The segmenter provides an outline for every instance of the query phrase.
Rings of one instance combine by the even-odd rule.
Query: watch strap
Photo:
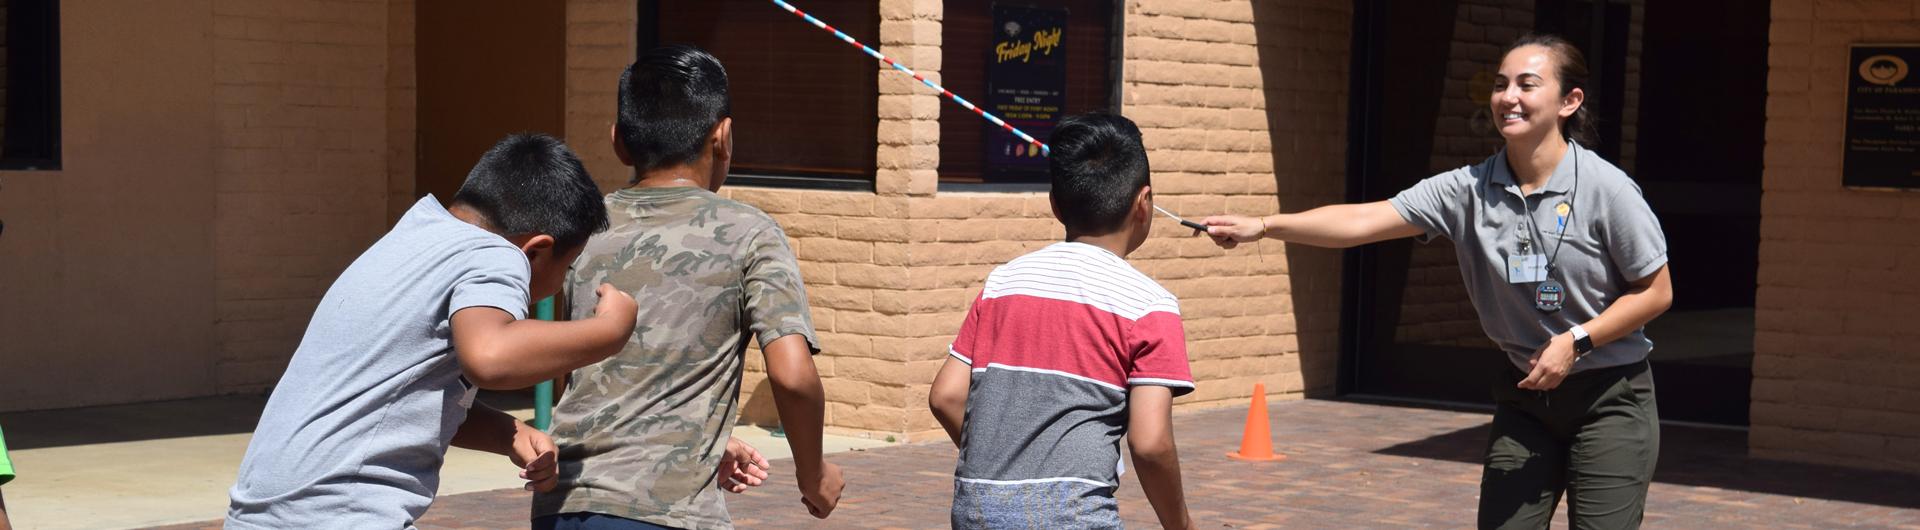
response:
[[[1574,340],[1574,349],[1577,354],[1583,356],[1591,352],[1594,348],[1590,335],[1582,326],[1576,324],[1570,328],[1569,332]]]

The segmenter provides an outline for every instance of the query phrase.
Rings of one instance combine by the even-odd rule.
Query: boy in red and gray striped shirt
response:
[[[932,411],[961,449],[950,522],[956,528],[1116,528],[1122,525],[1114,496],[1120,472],[1119,438],[1126,435],[1143,488],[1165,528],[1192,528],[1182,493],[1178,456],[1171,431],[1171,398],[1194,390],[1177,298],[1123,260],[1146,240],[1153,214],[1148,162],[1136,125],[1121,116],[1097,114],[1067,117],[1051,135],[1049,163],[1052,211],[1065,226],[1067,240],[1017,258],[991,272],[952,346],[951,355],[929,392]]]

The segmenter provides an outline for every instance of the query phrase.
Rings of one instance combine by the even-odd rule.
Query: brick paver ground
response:
[[[1309,400],[1275,403],[1270,411],[1278,449],[1291,458],[1277,463],[1244,463],[1223,456],[1236,449],[1246,408],[1197,412],[1175,416],[1189,505],[1200,528],[1320,528],[1471,527],[1474,521],[1481,455],[1489,414],[1335,401]],[[1663,431],[1662,457],[1648,504],[1647,528],[1920,528],[1920,476],[1748,459],[1744,432],[1668,426]],[[921,444],[830,456],[843,468],[849,483],[840,507],[827,522],[807,516],[784,462],[775,462],[775,480],[751,493],[729,497],[736,524],[743,528],[946,528],[955,451],[947,444]],[[524,528],[529,494],[514,489],[441,497],[420,524],[424,528]],[[1123,519],[1134,528],[1158,527],[1134,476],[1128,475],[1119,491]],[[209,527],[205,524],[171,527],[179,530]],[[1565,528],[1563,515],[1554,527]]]

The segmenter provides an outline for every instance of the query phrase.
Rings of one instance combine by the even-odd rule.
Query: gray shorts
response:
[[[1013,484],[995,484],[956,480],[950,523],[954,529],[1122,529],[1113,487],[1073,481],[1059,481]]]

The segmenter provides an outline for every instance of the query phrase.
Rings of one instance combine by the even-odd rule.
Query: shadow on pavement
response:
[[[1900,508],[1920,508],[1920,476],[1889,471],[1866,470],[1825,465],[1757,459],[1747,456],[1747,432],[1739,430],[1663,425],[1660,460],[1654,480],[1661,483],[1860,503]],[[1380,454],[1481,464],[1490,423],[1473,427],[1396,445],[1375,451]]]
[[[44,448],[246,433],[254,429],[267,400],[264,395],[210,397],[146,403],[38,411],[0,413],[0,426],[5,429],[7,448],[14,451]],[[532,408],[531,391],[498,392],[483,391],[478,399],[498,409],[511,410]]]

